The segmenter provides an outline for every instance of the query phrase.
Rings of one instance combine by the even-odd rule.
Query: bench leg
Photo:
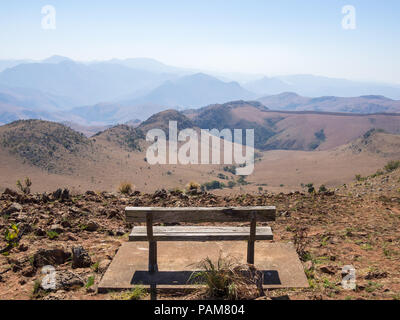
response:
[[[254,259],[255,251],[254,246],[255,248],[256,227],[256,214],[254,213],[253,212],[252,216],[250,228],[250,236],[248,241],[247,258],[247,263],[250,264],[254,264]]]
[[[156,272],[158,271],[157,258],[157,242],[155,241],[150,241],[149,244],[149,272],[152,273]]]
[[[247,256],[247,263],[250,264],[254,264],[254,252],[255,242],[250,240],[248,241]]]

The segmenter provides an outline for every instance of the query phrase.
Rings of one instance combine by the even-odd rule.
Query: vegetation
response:
[[[57,232],[53,231],[47,231],[47,235],[50,240],[54,240],[54,239],[58,238],[59,234]]]
[[[186,189],[189,191],[197,190],[196,191],[201,187],[199,183],[191,181],[192,182],[190,182],[186,185]]]
[[[307,188],[308,193],[315,193],[315,189],[313,183],[309,183],[304,186]]]
[[[400,160],[396,160],[398,161],[391,161],[386,164],[384,168],[388,173],[393,171],[399,168],[400,168]]]
[[[248,266],[239,264],[231,259],[225,258],[220,255],[216,263],[215,263],[208,257],[201,261],[197,266],[201,271],[194,272],[191,276],[189,280],[206,285],[206,293],[209,298],[220,298],[233,300],[254,298],[264,294],[262,291],[262,277],[260,276],[260,272],[254,269],[250,270]]]
[[[142,299],[147,295],[147,291],[141,286],[137,285],[131,290],[127,291],[117,294],[113,294],[111,297],[115,300],[138,300]]]
[[[223,167],[223,170],[227,172],[229,172],[233,174],[236,174],[236,166],[232,165],[231,166],[227,166]]]
[[[202,189],[210,190],[219,189],[223,189],[225,186],[225,184],[219,181],[215,180],[212,180],[214,181],[204,183],[202,186]]]
[[[323,193],[328,191],[328,190],[325,185],[321,185],[319,188],[319,193]]]
[[[30,194],[30,187],[32,186],[32,182],[29,177],[26,177],[23,183],[19,180],[18,179],[16,184],[18,188],[22,193],[26,195]]]
[[[122,182],[119,187],[118,190],[121,194],[128,195],[131,193],[132,193],[132,184],[128,182]]]

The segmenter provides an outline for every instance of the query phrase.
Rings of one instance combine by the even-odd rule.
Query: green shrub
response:
[[[398,161],[391,161],[386,164],[384,168],[388,173],[393,171],[399,168],[400,168],[400,160],[396,160]]]
[[[59,234],[57,232],[53,231],[47,231],[47,235],[50,240],[52,240],[58,238]]]

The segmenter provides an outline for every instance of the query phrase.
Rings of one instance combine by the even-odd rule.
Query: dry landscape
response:
[[[261,299],[279,298],[300,299],[400,299],[399,238],[400,218],[400,170],[394,162],[373,177],[358,177],[360,180],[334,190],[326,190],[272,194],[268,192],[226,196],[203,192],[169,192],[162,190],[152,193],[141,193],[137,191],[126,194],[88,191],[82,194],[72,194],[62,190],[57,192],[26,195],[7,189],[0,197],[1,211],[0,230],[2,234],[18,231],[18,236],[14,242],[3,237],[0,242],[0,299],[149,299],[148,295],[140,288],[134,292],[112,292],[105,294],[96,294],[96,286],[122,242],[126,241],[130,226],[124,222],[123,210],[125,206],[218,206],[277,205],[278,218],[271,225],[276,236],[274,241],[285,242],[294,242],[303,263],[310,287],[306,289],[270,290]],[[57,274],[56,290],[44,291],[38,285],[43,276],[40,272],[41,267],[48,264],[56,266]],[[357,289],[348,291],[341,287],[341,267],[351,264],[356,268]],[[202,297],[199,292],[183,292],[173,295],[161,294],[160,299],[189,299]],[[18,228],[14,231],[11,226],[18,223]]]
[[[271,225],[277,242],[293,242],[304,266],[310,287],[306,289],[270,290],[261,299],[279,298],[300,299],[400,299],[399,260],[400,192],[400,141],[398,115],[372,115],[364,116],[339,114],[295,113],[283,114],[269,111],[258,105],[240,105],[228,110],[245,114],[250,125],[260,121],[271,124],[268,119],[283,118],[268,127],[276,132],[271,139],[283,139],[278,146],[287,145],[286,150],[256,150],[255,172],[248,177],[239,177],[233,174],[234,166],[214,165],[160,165],[150,166],[146,161],[144,131],[156,127],[167,128],[169,120],[177,120],[179,129],[193,126],[200,128],[199,113],[188,112],[188,117],[175,111],[165,111],[152,117],[135,128],[128,125],[119,125],[88,137],[61,124],[37,120],[19,121],[0,127],[0,168],[1,172],[0,221],[0,299],[149,299],[149,295],[139,287],[133,292],[97,293],[96,287],[122,242],[126,241],[131,226],[124,222],[124,206],[225,206],[276,205],[278,218]],[[41,268],[49,264],[57,267],[56,290],[46,291],[40,288]],[[348,291],[341,287],[341,267],[352,264],[356,269],[357,289]],[[202,292],[181,292],[173,295],[161,293],[160,299],[197,299],[205,297]],[[320,132],[323,124],[323,137],[313,134],[305,142],[306,132]],[[319,145],[311,151],[308,147],[312,140],[319,138]],[[229,128],[239,124],[230,115],[231,123],[223,123]],[[338,130],[336,123],[348,122],[345,130]],[[260,120],[260,113],[252,119],[249,107],[253,113],[261,112],[266,118]],[[284,126],[286,122],[297,123],[296,127]],[[291,143],[295,135],[302,140]],[[192,189],[188,188],[188,182],[195,182]]]

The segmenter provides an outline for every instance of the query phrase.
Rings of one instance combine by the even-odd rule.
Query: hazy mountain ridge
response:
[[[312,98],[304,97],[292,92],[285,92],[277,95],[265,96],[257,100],[272,109],[277,110],[302,111],[342,112],[368,114],[385,112],[386,113],[400,113],[400,100],[393,100],[383,96],[371,95],[356,97],[347,97],[325,96]]]

